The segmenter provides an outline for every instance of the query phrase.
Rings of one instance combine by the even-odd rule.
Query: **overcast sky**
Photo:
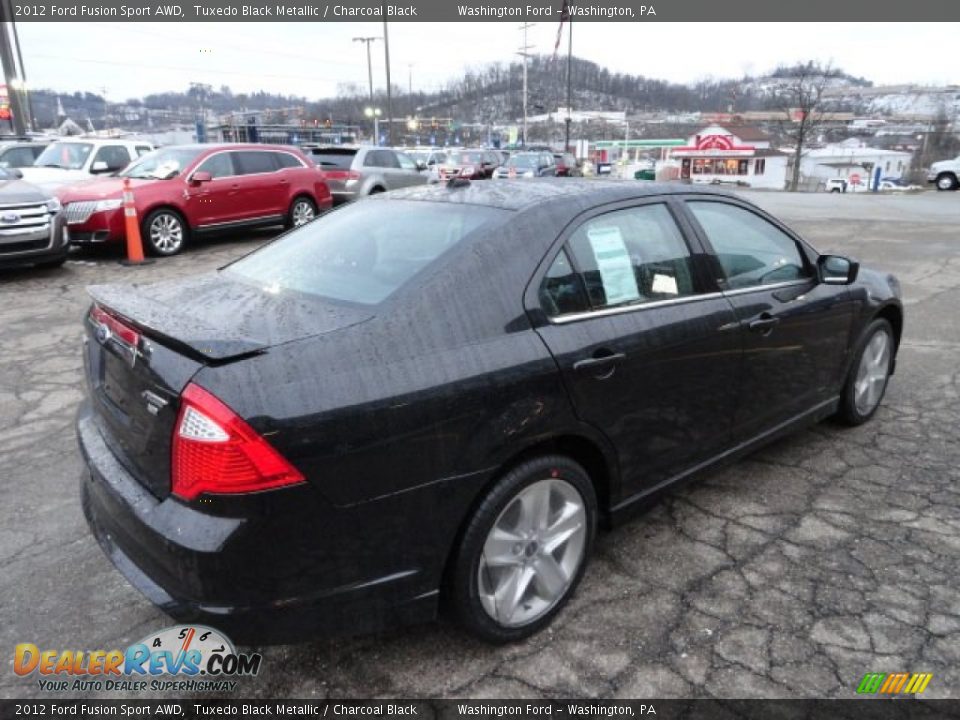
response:
[[[36,23],[17,24],[29,86],[67,92],[82,91],[105,92],[111,102],[167,90],[185,91],[191,81],[230,86],[234,92],[273,91],[316,99],[336,94],[339,83],[368,84],[364,45],[352,42],[352,37],[383,35],[383,23]],[[878,83],[960,84],[960,63],[952,59],[960,32],[959,23],[841,24],[582,22],[574,26],[574,54],[620,72],[684,82],[713,77],[741,77],[744,73],[762,74],[779,64],[811,59],[830,62],[855,76],[864,76]],[[523,38],[517,23],[399,23],[389,24],[393,84],[406,90],[411,72],[414,90],[432,91],[468,67],[514,59]],[[552,53],[557,31],[557,22],[539,23],[528,32],[532,52]],[[385,88],[383,45],[378,41],[373,44],[374,85]]]

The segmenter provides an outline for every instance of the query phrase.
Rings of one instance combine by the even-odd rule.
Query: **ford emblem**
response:
[[[20,214],[14,213],[6,213],[0,216],[0,221],[4,224],[15,224],[20,222],[21,218]]]

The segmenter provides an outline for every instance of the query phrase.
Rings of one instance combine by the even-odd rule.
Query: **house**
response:
[[[865,186],[874,176],[878,167],[881,177],[901,178],[908,173],[913,155],[909,152],[868,147],[860,143],[848,141],[844,143],[803,151],[800,163],[801,175],[808,179],[813,178],[824,180],[838,178],[850,180],[855,177]]]
[[[759,188],[784,189],[786,181],[787,154],[771,147],[769,135],[754,126],[713,124],[705,127],[688,139],[685,146],[671,148],[670,158],[680,162],[680,179],[697,183],[737,183]]]

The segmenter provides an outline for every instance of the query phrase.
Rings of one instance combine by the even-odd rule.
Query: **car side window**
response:
[[[724,274],[726,289],[738,289],[807,278],[811,273],[795,240],[770,222],[745,208],[722,202],[688,201],[687,205],[700,225],[715,253]]]
[[[209,172],[212,178],[220,178],[235,175],[232,156],[237,153],[220,152],[208,158],[198,166],[197,171]]]
[[[92,163],[101,162],[105,162],[107,167],[111,170],[120,170],[130,163],[131,158],[129,152],[125,147],[117,145],[105,145],[99,149],[93,159]]]
[[[236,173],[240,175],[247,175],[265,173],[271,173],[278,170],[274,160],[274,153],[263,151],[238,151],[233,154]]]
[[[541,284],[539,291],[539,298],[542,309],[550,317],[582,312],[589,310],[589,305],[587,299],[582,277],[574,270],[566,250],[561,249],[548,270]]]
[[[398,162],[401,169],[408,170],[416,171],[418,169],[416,163],[406,155],[401,153],[396,153],[395,156]]]
[[[587,220],[571,236],[569,244],[584,281],[591,306],[596,309],[673,299],[696,294],[692,259],[682,234],[667,206],[663,204],[651,204],[607,213]]]
[[[275,162],[280,169],[295,168],[303,167],[302,163],[297,157],[290,153],[284,152],[275,152],[274,155]]]
[[[375,150],[371,150],[365,156],[363,164],[366,167],[385,167],[381,151]]]
[[[5,167],[15,168],[28,167],[32,165],[36,157],[31,149],[26,147],[12,147],[2,155],[2,162]]]

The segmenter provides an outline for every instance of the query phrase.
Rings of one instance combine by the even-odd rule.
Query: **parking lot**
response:
[[[865,672],[933,672],[925,697],[960,697],[960,303],[960,192],[893,196],[744,192],[748,197],[797,228],[820,250],[847,254],[901,277],[907,321],[895,376],[875,420],[854,430],[824,423],[672,493],[645,514],[599,538],[593,563],[573,600],[548,630],[521,644],[499,647],[480,644],[445,622],[375,636],[312,640],[293,646],[265,647],[261,676],[241,681],[235,697],[698,697],[852,697]],[[172,623],[129,586],[89,536],[79,507],[77,482],[82,469],[73,434],[73,415],[82,394],[80,339],[86,284],[171,278],[216,267],[272,237],[267,231],[246,237],[212,239],[172,258],[142,268],[122,268],[108,252],[74,254],[63,269],[0,271],[0,614],[7,671],[0,674],[0,697],[40,696],[35,679],[20,679],[11,672],[13,644],[30,641],[45,649],[118,649]]]

